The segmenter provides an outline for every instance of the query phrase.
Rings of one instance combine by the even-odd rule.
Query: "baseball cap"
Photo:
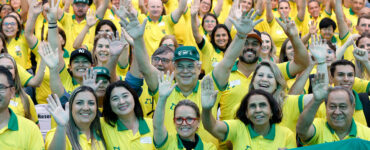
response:
[[[73,0],[73,3],[82,3],[89,4],[89,0]]]
[[[80,48],[75,50],[71,53],[70,62],[71,65],[73,59],[74,59],[78,56],[82,56],[86,57],[89,61],[90,63],[94,63],[92,61],[92,57],[91,53],[87,50],[83,48]]]
[[[254,29],[253,31],[247,34],[247,38],[253,38],[257,39],[260,43],[262,43],[261,34],[258,30]]]
[[[175,61],[181,59],[188,59],[196,61],[199,61],[200,57],[198,52],[196,48],[193,46],[180,46],[182,47],[178,47],[175,51],[174,54],[174,58],[173,60]]]
[[[94,67],[93,70],[97,72],[97,76],[103,76],[107,78],[109,81],[110,79],[110,74],[109,70],[105,67]]]

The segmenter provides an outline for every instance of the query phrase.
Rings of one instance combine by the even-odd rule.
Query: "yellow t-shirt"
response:
[[[202,67],[205,71],[205,75],[206,74],[210,73],[217,64],[222,60],[224,56],[224,51],[223,53],[220,49],[216,48],[212,45],[210,41],[209,41],[205,38],[203,38],[204,42],[204,45],[199,45],[200,52],[202,53]]]
[[[16,61],[19,65],[26,69],[30,69],[32,67],[31,60],[30,61],[31,56],[28,44],[25,37],[23,33],[21,33],[19,37],[20,38],[14,38],[6,45],[8,50],[8,52]]]
[[[326,119],[318,118],[314,120],[313,124],[315,128],[315,132],[313,137],[310,140],[306,141],[300,141],[306,145],[312,145],[330,142],[339,141],[341,140],[339,138],[333,129],[331,128]],[[352,125],[349,134],[343,139],[358,138],[366,140],[370,140],[370,130],[369,128],[358,123],[353,120],[352,121]]]
[[[191,22],[190,7],[188,7],[188,8],[184,14],[182,15],[177,24],[174,25],[174,29],[173,33],[175,36],[178,43],[186,46],[192,46],[197,47],[197,45],[193,36],[191,24]],[[202,31],[201,29],[200,31]]]
[[[28,83],[33,77],[30,73],[26,71],[23,67],[17,64],[17,68],[20,80],[22,86],[26,87]]]
[[[358,16],[353,12],[352,8],[347,9],[349,10],[343,10],[343,12],[347,19],[350,20],[351,24],[351,29],[353,34],[358,33],[358,31],[356,29],[358,18]]]
[[[66,67],[64,65],[64,68],[60,71],[59,75],[62,83],[67,93],[71,94],[75,88],[79,87],[80,86],[74,78],[73,80],[73,78],[69,73]]]
[[[284,101],[284,103],[282,107],[282,112],[283,116],[282,121],[279,125],[284,126],[288,128],[295,134],[296,132],[296,125],[300,115],[303,110],[304,103],[303,99],[303,95],[287,95],[287,96]]]
[[[356,77],[355,77],[352,89],[358,93],[368,93],[370,86],[370,82],[367,80]]]
[[[260,150],[269,149],[276,149],[284,147],[287,148],[292,148],[296,147],[295,138],[295,134],[287,128],[276,124],[272,124],[270,129],[267,135],[265,136],[260,135],[254,131],[250,124],[246,125],[240,120],[226,120],[225,123],[228,129],[226,136],[224,141],[231,141],[233,145],[233,149],[256,149]]]
[[[82,133],[80,133],[79,136],[79,143],[82,149],[85,150],[97,149],[98,150],[103,150],[105,149],[103,144],[100,138],[96,135],[94,135],[97,133],[93,133],[95,134],[93,135],[90,136],[94,136],[95,140],[93,142],[91,139],[87,139],[86,135]],[[47,134],[46,133],[45,141],[45,145],[46,149],[48,149],[54,137],[56,130],[56,128],[52,128],[54,129],[49,130]],[[72,146],[67,135],[65,135],[66,137],[66,150],[72,150]],[[94,147],[91,146],[93,145]]]
[[[3,127],[0,131],[0,145],[1,149],[11,150],[28,149],[32,149],[43,150],[44,148],[44,143],[43,138],[39,129],[35,123],[23,117],[16,115],[10,108],[9,110],[10,114],[10,118],[7,126]]]
[[[8,107],[12,109],[14,113],[18,115],[19,116],[25,117],[24,107],[22,101],[21,97],[17,95],[15,97],[11,99]],[[33,102],[31,98],[27,95],[29,103],[29,106],[30,114],[32,118],[31,120],[38,124],[38,116]]]
[[[163,143],[159,144],[154,143],[157,149],[160,150],[181,150],[185,149],[184,145],[183,145],[181,140],[178,134],[168,134],[168,132],[165,140]],[[197,150],[215,150],[217,149],[215,145],[213,143],[203,142],[201,138],[200,138],[198,134],[194,135],[197,136],[198,139],[197,144],[194,149]]]
[[[143,113],[145,118],[152,118],[154,113],[153,110],[155,110],[156,106],[156,104],[155,104],[153,96],[150,95],[148,90],[148,86],[147,86],[146,82],[144,82],[142,88],[143,90],[141,95],[139,99],[141,107],[142,107]],[[152,113],[148,115],[148,113],[150,113],[151,111]]]
[[[155,149],[154,146],[152,138],[153,136],[153,130],[152,119],[145,118],[143,121],[143,119],[139,119],[139,127],[138,131],[134,135],[131,129],[130,131],[119,119],[115,124],[114,122],[114,127],[110,126],[107,122],[105,122],[104,118],[100,118],[101,126],[105,139],[107,147],[107,149],[121,149],[144,150]]]
[[[165,35],[169,34],[173,34],[173,26],[178,22],[174,22],[171,15],[170,14],[168,15],[161,16],[157,22],[152,21],[149,16],[143,15],[142,14],[138,16],[140,23],[142,23],[146,17],[148,19],[146,24],[145,31],[143,38],[144,38],[145,44],[149,57],[151,57],[154,52],[159,46],[160,41]]]

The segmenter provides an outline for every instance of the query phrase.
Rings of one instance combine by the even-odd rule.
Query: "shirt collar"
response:
[[[150,132],[150,130],[146,122],[141,118],[139,118],[139,133],[142,135]],[[118,119],[116,123],[117,125],[117,130],[120,131],[128,130],[128,128],[119,120]]]
[[[216,53],[220,54],[222,51],[218,48],[216,47],[215,49]]]
[[[353,90],[352,90],[355,97],[355,102],[356,106],[355,104],[355,110],[363,110],[363,107],[357,92]]]
[[[355,13],[351,7],[349,10],[350,15],[355,15]]]
[[[352,123],[350,131],[348,135],[354,137],[358,136],[357,135],[357,127],[355,122],[353,118],[352,120]],[[332,134],[336,133],[335,132],[334,129],[332,129],[328,123],[327,121],[326,124],[326,125],[328,129],[329,129]]]
[[[9,107],[10,117],[10,118],[8,122],[8,129],[12,130],[13,131],[17,131],[18,129],[18,120],[16,115]]]
[[[149,16],[149,14],[147,17],[149,22],[152,22],[152,20]],[[158,21],[159,22],[161,22],[162,18],[162,17],[161,15]]]
[[[197,93],[199,86],[199,80],[198,80],[196,85],[194,89],[193,88],[193,93]],[[181,92],[181,89],[176,85],[175,89],[177,92]]]
[[[203,150],[203,143],[201,139],[198,134],[195,134],[195,137],[196,135],[198,140],[196,146],[194,149],[197,150]],[[184,147],[178,134],[177,133],[178,147],[180,149],[184,149]]]
[[[238,69],[238,64],[239,60],[237,60],[234,64],[232,68],[231,72],[237,71]]]
[[[72,76],[72,84],[75,85],[73,86],[78,85],[78,83]]]
[[[267,135],[262,137],[266,138],[264,139],[274,140],[275,134],[275,124],[272,124],[270,129]],[[251,126],[251,124],[246,125],[248,126],[248,129],[250,133],[251,138],[255,138],[256,137],[260,135],[255,131],[254,130]]]
[[[69,58],[70,56],[68,52],[65,48],[63,48],[64,52],[63,54],[63,58]]]

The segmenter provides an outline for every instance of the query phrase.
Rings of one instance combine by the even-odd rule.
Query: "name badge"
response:
[[[279,30],[275,33],[279,34],[283,34],[283,31]]]
[[[12,100],[11,99],[9,104],[15,107],[17,107],[18,104],[19,103]]]
[[[146,144],[152,144],[152,138],[150,137],[142,137],[141,139],[140,137],[140,142]]]
[[[164,26],[166,24],[164,22],[160,22],[158,25],[160,28],[160,26]]]
[[[235,87],[236,85],[240,85],[241,84],[240,80],[232,80],[234,81],[230,81],[230,87]]]

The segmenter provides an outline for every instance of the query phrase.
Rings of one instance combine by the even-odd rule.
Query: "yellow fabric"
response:
[[[225,54],[221,51],[220,50],[216,51],[215,47],[211,44],[211,42],[204,38],[203,37],[204,42],[205,42],[203,47],[200,51],[202,54],[202,65],[205,71],[205,75],[206,74],[210,73],[217,64],[223,59],[224,55]]]
[[[61,81],[67,93],[71,94],[74,89],[80,86],[79,84],[74,81],[72,76],[69,73],[66,67],[65,66],[59,74]]]
[[[160,150],[181,150],[186,148],[179,148],[179,144],[183,147],[182,143],[176,134],[171,134],[167,133],[167,137],[163,144],[164,145],[157,146],[157,149]],[[195,149],[210,150],[217,150],[216,146],[213,143],[205,142],[201,139],[199,139],[196,147],[195,148]],[[202,147],[199,145],[201,141],[202,145]]]
[[[312,145],[330,142],[339,141],[341,141],[340,140],[336,133],[331,131],[328,127],[326,119],[318,118],[316,118],[313,123],[313,124],[315,128],[315,133],[314,135],[309,141],[305,142],[304,141],[305,145]],[[370,140],[370,129],[356,122],[351,122],[354,123],[355,123],[357,132],[353,132],[355,133],[355,136],[350,135],[351,133],[345,137],[344,139],[357,138],[363,139],[366,140]],[[352,126],[354,125],[353,123]]]
[[[219,23],[220,24],[224,24],[229,15],[230,9],[232,9],[232,5],[233,1],[231,0],[223,0],[222,10],[219,15],[218,17],[217,15],[217,19]],[[217,4],[217,0],[214,0],[213,3],[214,3],[213,8],[213,9],[215,8]],[[214,10],[212,10],[212,13],[214,13]]]
[[[142,14],[138,16],[138,18],[141,24],[146,18],[148,19],[146,24],[145,31],[143,38],[144,38],[145,44],[149,57],[151,57],[154,52],[159,46],[160,41],[165,35],[169,34],[173,34],[173,27],[175,23],[175,21],[174,23],[170,14],[168,15],[161,16],[161,18],[156,22],[152,21],[149,17],[150,16],[142,15]]]
[[[367,80],[356,77],[355,77],[352,89],[356,91],[358,93],[368,93],[368,91],[370,87],[369,81]]]
[[[0,145],[1,149],[11,150],[28,149],[32,149],[43,150],[44,148],[44,143],[43,138],[39,129],[35,123],[31,121],[20,116],[18,116],[9,109],[10,111],[10,118],[7,126],[3,127],[0,131]]]
[[[115,124],[115,127],[110,126],[107,122],[104,121],[104,118],[101,118],[100,120],[103,133],[106,141],[107,149],[120,149],[145,150],[154,149],[154,146],[152,138],[153,136],[152,119],[146,118],[144,119],[149,128],[150,132],[144,134],[140,134],[138,130],[134,136],[132,130],[126,130],[120,131],[118,130],[118,126],[119,125]]]
[[[178,6],[178,2],[180,1],[171,0],[169,0],[165,3],[163,3],[164,9],[165,7],[166,14],[168,14],[168,15],[172,13]]]
[[[188,8],[184,14],[182,15],[177,24],[174,25],[174,30],[173,34],[174,34],[178,43],[186,46],[192,46],[197,47],[197,45],[193,36],[191,24],[191,21],[190,8],[188,5]],[[199,30],[200,32],[203,30]]]
[[[153,111],[150,115],[146,115],[150,112],[154,110],[155,110],[156,106],[155,102],[153,100],[155,99],[149,94],[148,89],[148,87],[146,83],[145,81],[142,87],[143,90],[141,95],[139,99],[140,103],[141,106],[143,111],[144,117],[148,118],[152,118],[154,113]]]
[[[284,147],[287,148],[292,148],[296,147],[295,138],[295,134],[287,128],[279,125],[274,124],[275,128],[274,129],[275,131],[273,139],[267,139],[261,135],[252,138],[252,134],[250,130],[247,127],[251,125],[245,125],[242,121],[238,120],[226,120],[225,122],[228,128],[228,133],[227,133],[225,141],[226,141],[230,140],[233,144],[233,149],[241,149],[239,150],[246,149],[256,149],[260,150],[271,149],[276,149]],[[271,127],[270,129],[271,133],[273,131]]]
[[[16,95],[16,96],[11,99],[8,107],[12,109],[14,113],[18,115],[19,116],[25,117],[25,111],[22,101],[21,97]],[[30,114],[32,118],[31,120],[37,124],[38,124],[38,116],[33,102],[30,96],[27,95],[29,103],[29,106]]]
[[[32,66],[30,58],[31,58],[30,50],[25,37],[23,33],[21,33],[18,39],[14,38],[8,43],[6,44],[8,51],[8,52],[16,61],[19,65],[26,69],[30,69]]]
[[[353,55],[353,49],[354,51],[353,45],[350,45],[345,51],[344,55],[344,59],[354,62],[355,61],[355,57]],[[351,33],[347,33],[345,37],[340,38],[339,36],[338,40],[339,39],[341,44],[339,45],[341,46],[345,43],[352,34]]]
[[[104,150],[104,146],[101,140],[100,140],[95,139],[94,142],[93,144],[92,142],[91,139],[87,139],[87,138],[85,134],[81,133],[79,136],[79,143],[82,149],[85,150],[97,149],[98,150]],[[45,148],[48,149],[52,141],[56,131],[56,128],[52,128],[54,129],[49,130],[47,134],[46,133],[45,142]],[[67,135],[65,135],[66,137],[66,150],[72,150],[72,146]],[[94,147],[91,145],[94,144]],[[92,134],[91,136],[93,136]]]
[[[301,111],[300,113],[299,107],[303,108],[303,98],[299,98],[301,97],[298,95],[287,95],[287,96],[284,101],[284,103],[282,109],[283,116],[282,121],[279,125],[284,126],[290,129],[294,134],[295,136],[296,130],[296,125],[299,118]],[[300,103],[299,101],[301,101],[301,103]],[[301,106],[299,105],[301,104]]]
[[[292,78],[294,79],[290,79],[286,80],[287,87],[286,92],[287,94],[296,81],[296,78]],[[309,81],[308,78],[304,86],[304,88],[303,90],[304,94],[308,93],[309,86],[310,84],[309,85]]]
[[[351,33],[356,34],[354,33],[358,33],[358,31],[356,29],[358,18],[358,16],[353,12],[351,8],[347,10],[343,10],[343,12],[347,20],[349,20],[351,23],[351,27],[350,27],[352,31]]]
[[[27,85],[29,81],[30,80],[34,77],[21,66],[17,64],[17,67],[20,80],[22,86],[25,86],[23,87],[27,86]]]

